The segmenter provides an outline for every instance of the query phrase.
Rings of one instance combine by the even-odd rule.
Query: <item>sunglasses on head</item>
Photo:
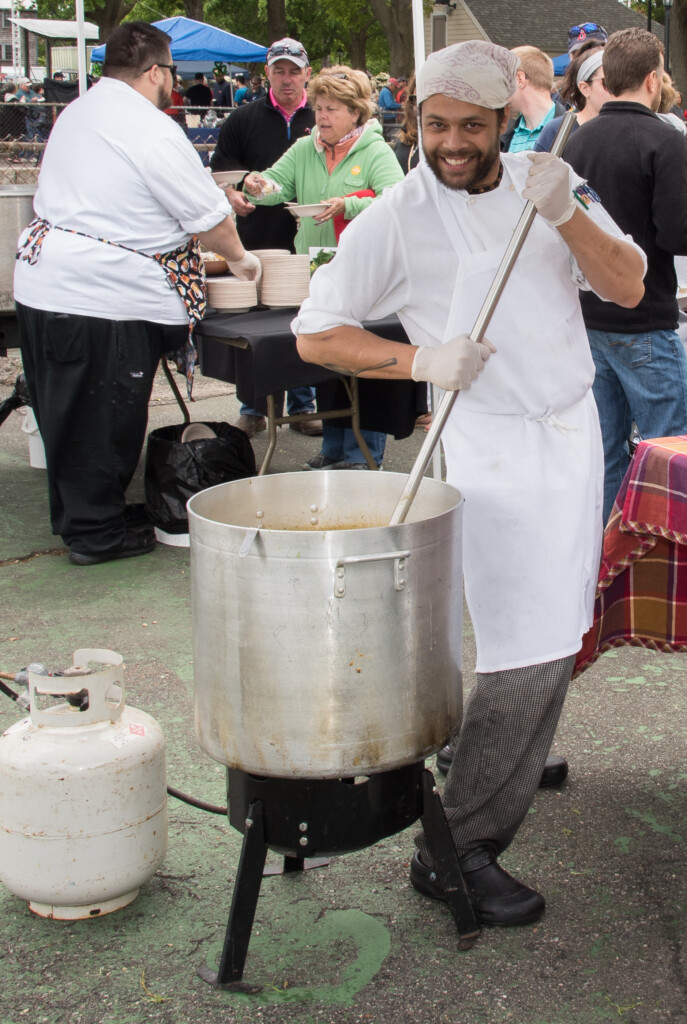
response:
[[[349,81],[349,77],[347,74],[343,73],[333,73],[328,77],[333,77],[335,78],[344,80]]]
[[[603,31],[602,27],[595,23],[585,23],[581,25],[571,28],[569,34],[573,37],[578,37],[583,32],[588,35],[591,32],[596,32]]]
[[[279,45],[271,48],[268,52],[268,58],[271,58],[275,56],[286,55],[296,57],[307,60],[307,55],[302,47],[295,47],[287,45]]]

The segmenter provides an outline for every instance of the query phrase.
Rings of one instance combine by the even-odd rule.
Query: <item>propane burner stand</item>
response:
[[[197,973],[206,981],[219,987],[247,989],[241,984],[268,848],[284,855],[284,873],[303,870],[306,859],[358,851],[399,832],[421,819],[436,871],[458,931],[460,948],[470,948],[480,932],[472,910],[452,839],[432,773],[420,761],[401,768],[356,779],[321,780],[268,778],[251,775],[237,769],[228,768],[228,813],[230,824],[244,836],[224,945],[217,972],[202,966]]]

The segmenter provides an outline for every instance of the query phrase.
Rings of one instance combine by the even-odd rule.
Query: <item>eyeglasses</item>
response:
[[[418,102],[417,101],[417,99],[416,95],[413,94],[408,97],[409,102],[414,103]]]
[[[307,55],[303,47],[296,47],[282,44],[271,47],[268,51],[267,57],[270,59],[276,56],[292,56],[307,60]]]

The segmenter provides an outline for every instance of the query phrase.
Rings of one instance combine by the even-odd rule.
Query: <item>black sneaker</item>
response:
[[[70,562],[76,565],[92,565],[119,559],[134,557],[151,552],[155,548],[156,542],[153,530],[143,530],[137,533],[127,532],[122,541],[117,547],[105,551],[89,553],[70,550],[69,557]]]

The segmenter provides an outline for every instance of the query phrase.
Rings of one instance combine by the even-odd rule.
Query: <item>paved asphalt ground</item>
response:
[[[413,830],[299,876],[275,876],[264,880],[244,978],[263,987],[254,996],[217,991],[198,978],[197,967],[216,964],[224,934],[241,841],[225,819],[169,799],[169,852],[165,864],[130,906],[105,917],[70,923],[37,918],[22,901],[0,885],[0,1024],[259,1024],[355,1024],[598,1024],[655,1024],[687,1020],[685,945],[687,802],[687,693],[684,657],[625,648],[608,654],[572,685],[554,747],[570,759],[570,779],[560,791],[541,791],[504,863],[513,873],[545,893],[549,909],[538,926],[512,930],[485,930],[472,950],[460,953],[448,910],[416,894],[407,883]],[[168,740],[168,783],[214,804],[225,803],[224,770],[200,751],[193,732],[189,551],[160,546],[149,556],[87,568],[71,566],[58,539],[50,536],[44,472],[30,467],[19,412],[0,427],[0,671],[15,671],[33,660],[64,668],[77,647],[107,647],[125,656],[127,701],[158,719]],[[318,442],[282,428],[273,471],[295,471],[318,447]],[[234,419],[237,400],[227,393],[194,403],[193,420]],[[423,436],[418,429],[407,442],[390,441],[384,469],[408,471]],[[150,428],[180,419],[165,395],[151,406]],[[0,695],[0,730],[18,720],[14,704]],[[466,688],[470,686],[474,647],[468,622],[465,635]],[[132,501],[143,496],[140,472],[132,488]],[[254,444],[258,457],[266,445],[263,434]]]

